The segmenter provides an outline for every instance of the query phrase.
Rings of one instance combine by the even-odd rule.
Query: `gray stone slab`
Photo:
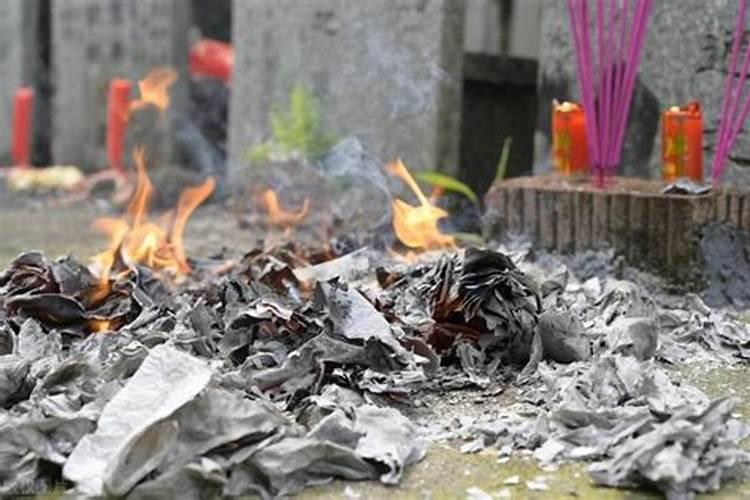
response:
[[[135,83],[155,67],[170,66],[178,71],[180,78],[171,91],[172,104],[167,119],[160,120],[157,113],[146,112],[142,116],[134,115],[129,142],[146,142],[147,153],[154,163],[168,161],[172,156],[174,139],[171,126],[175,118],[184,113],[187,101],[187,66],[189,49],[190,3],[183,0],[66,0],[52,2],[53,48],[53,80],[55,91],[53,106],[53,154],[56,163],[75,164],[88,168],[100,168],[107,164],[105,144],[106,105],[109,80],[115,77],[130,78],[134,83],[134,96],[136,96]]]
[[[655,1],[652,17],[636,89],[635,99],[625,143],[622,174],[659,176],[661,167],[660,113],[671,105],[682,105],[694,99],[704,104],[706,134],[704,146],[706,150],[704,162],[707,178],[712,159],[728,59],[727,50],[731,43],[736,16],[737,3],[724,0],[682,0],[678,1]],[[535,142],[535,170],[539,172],[549,170],[550,132],[549,118],[552,99],[578,99],[574,55],[572,51],[566,2],[558,0],[543,0],[540,63],[538,127]],[[732,154],[745,162],[750,161],[750,141],[744,133]],[[742,169],[733,168],[730,176],[739,175]]]
[[[0,76],[0,143],[0,159],[4,165],[10,163],[10,153],[12,136],[13,102],[16,90],[23,85],[31,85],[33,81],[33,73],[37,67],[36,52],[36,24],[38,4],[37,0],[5,0],[0,3]]]
[[[232,87],[230,135],[230,175],[240,176],[246,167],[246,154],[249,148],[269,138],[269,112],[274,103],[285,104],[293,86],[300,83],[319,97],[325,130],[340,137],[354,135],[381,160],[388,161],[400,156],[413,169],[441,169],[454,173],[457,165],[462,76],[464,0],[235,0],[233,14],[235,65]]]

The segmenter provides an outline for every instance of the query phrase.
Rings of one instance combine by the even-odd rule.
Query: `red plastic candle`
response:
[[[31,131],[34,99],[34,92],[32,88],[28,87],[23,87],[18,89],[15,95],[12,137],[12,157],[16,166],[27,168],[30,164]]]
[[[124,147],[127,129],[129,115],[131,84],[129,80],[119,79],[114,79],[110,82],[108,98],[107,135],[107,153],[110,167],[119,172],[124,174]]]
[[[553,105],[552,127],[553,143],[553,162],[556,172],[563,175],[572,175],[585,174],[589,167],[589,159],[586,130],[586,120],[583,108],[578,104],[567,102],[560,104],[555,101]]]
[[[664,112],[662,123],[662,158],[663,162],[662,175],[663,180],[670,182],[682,177],[687,177],[694,181],[703,182],[703,117],[700,103],[694,102],[684,107],[673,107]]]

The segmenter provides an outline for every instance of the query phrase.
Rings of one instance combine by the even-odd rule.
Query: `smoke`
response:
[[[407,49],[404,45],[370,35],[366,40],[367,51],[370,59],[373,63],[371,73],[388,82],[387,89],[387,97],[390,102],[390,114],[393,119],[403,119],[420,116],[432,110],[438,99],[438,93],[442,84],[454,84],[453,80],[448,73],[437,65],[425,63],[430,60],[430,56],[425,49],[421,49],[421,55],[415,59],[422,61],[419,66],[415,68],[413,48]],[[415,71],[423,73],[415,79]]]
[[[343,130],[345,136],[323,157],[312,163],[315,169],[329,184],[336,217],[349,221],[365,230],[380,232],[392,222],[391,201],[396,193],[406,193],[407,189],[401,182],[384,173],[384,165],[397,159],[393,157],[384,158],[373,151],[382,151],[384,145],[373,142],[380,134],[371,133],[377,128],[389,127],[389,122],[413,121],[434,111],[446,87],[453,88],[458,84],[449,73],[433,62],[439,59],[428,45],[421,43],[420,35],[409,32],[394,33],[392,19],[384,16],[358,20],[350,29],[359,35],[361,46],[351,48],[357,55],[340,62],[339,73],[353,82],[373,82],[368,87],[372,99],[383,104],[381,113],[372,117],[372,123],[358,130]],[[411,194],[406,194],[404,199],[410,199]]]
[[[312,163],[312,167],[325,180],[334,218],[348,230],[361,229],[367,231],[374,230],[389,223],[391,216],[390,200],[391,194],[382,169],[382,162],[371,155],[357,138],[349,136],[338,142],[328,154]]]

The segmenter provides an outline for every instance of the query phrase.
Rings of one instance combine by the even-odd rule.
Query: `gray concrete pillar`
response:
[[[230,126],[230,175],[237,179],[247,167],[247,150],[269,138],[269,112],[274,104],[285,104],[293,87],[299,83],[319,97],[324,130],[339,137],[355,136],[374,154],[384,162],[400,157],[413,169],[439,169],[455,173],[458,160],[462,79],[463,35],[465,5],[463,0],[234,0],[233,33],[235,53]]]
[[[170,161],[173,155],[173,119],[185,112],[188,95],[188,66],[190,15],[190,2],[182,0],[66,0],[52,2],[54,90],[53,117],[54,122],[53,153],[56,163],[78,165],[91,169],[106,166],[105,134],[107,91],[110,80],[115,76],[133,80],[135,97],[135,83],[155,67],[170,66],[178,71],[180,78],[171,91],[172,104],[166,119],[162,120],[157,113],[148,111],[134,116],[131,122],[129,143],[143,142],[153,163]]]

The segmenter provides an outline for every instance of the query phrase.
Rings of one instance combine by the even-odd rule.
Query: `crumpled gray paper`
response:
[[[302,437],[289,437],[263,448],[233,470],[232,475],[224,493],[233,496],[251,493],[256,493],[266,498],[281,497],[299,492],[307,485],[322,484],[336,478],[359,480],[374,478],[376,474],[376,467],[359,457],[352,449],[329,442]]]
[[[218,464],[207,458],[203,458],[195,463],[191,463],[161,475],[156,478],[142,483],[135,487],[126,497],[130,500],[160,500],[166,498],[178,498],[182,500],[201,500],[221,497],[223,489],[227,482],[226,474]]]
[[[196,396],[209,382],[212,372],[206,363],[168,346],[156,346],[150,353],[138,370],[122,389],[104,408],[97,424],[97,432],[83,437],[71,454],[63,469],[63,476],[76,484],[77,491],[86,495],[125,494],[140,479],[157,467],[175,438],[177,431],[173,423],[159,423]],[[137,460],[133,467],[127,465]]]
[[[422,439],[417,436],[417,430],[411,421],[394,409],[380,408],[370,405],[365,405],[356,409],[354,415],[354,431],[362,435],[356,446],[356,451],[359,456],[368,460],[384,465],[387,471],[380,476],[381,481],[387,484],[397,484],[400,480],[405,467],[422,459],[425,454],[425,445]]]
[[[540,337],[545,359],[550,359],[562,363],[569,363],[589,359],[591,355],[591,348],[589,339],[585,335],[585,331],[579,319],[568,313],[546,312],[539,315],[538,332]]]
[[[0,358],[0,406],[4,405],[18,395],[24,388],[26,381],[26,377],[30,369],[30,362],[22,357],[14,355],[2,355]]]

